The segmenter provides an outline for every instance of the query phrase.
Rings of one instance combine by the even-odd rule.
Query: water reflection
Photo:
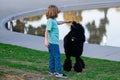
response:
[[[87,40],[86,42],[94,44],[107,45],[116,46],[120,46],[118,43],[120,41],[120,39],[118,39],[118,36],[120,33],[119,29],[120,29],[118,26],[120,26],[119,22],[118,22],[120,18],[120,7],[116,8],[105,8],[90,10],[86,10],[80,11],[82,10],[72,11],[66,11],[62,13],[60,13],[58,18],[57,19],[58,21],[63,20],[73,20],[77,22],[82,23],[85,29],[85,33]],[[45,15],[40,15],[38,16],[34,16],[27,18],[25,18],[21,20],[13,20],[12,22],[8,22],[6,26],[8,27],[6,28],[12,31],[20,32],[26,34],[30,34],[40,36],[44,36],[44,33],[46,25],[47,20],[46,19]],[[59,27],[60,35],[60,39],[63,39],[65,35],[69,32],[70,28],[70,24],[64,24]],[[115,38],[112,39],[113,35],[114,37],[117,30],[117,34]],[[116,38],[119,40],[118,41],[114,41],[115,39]],[[117,29],[114,32],[113,31],[113,29]],[[113,43],[113,42],[117,42],[117,43]],[[112,31],[113,33],[111,33]],[[115,25],[115,28],[114,27]]]

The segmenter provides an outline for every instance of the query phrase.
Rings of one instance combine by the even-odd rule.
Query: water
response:
[[[118,8],[104,8],[100,9],[86,10],[80,11],[82,10],[68,11],[59,13],[57,20],[59,21],[68,20],[73,20],[80,23],[84,26],[85,30],[86,39],[86,43],[96,44],[103,45],[113,46],[120,47],[120,36],[119,38],[120,32],[120,7],[116,7]],[[30,34],[40,36],[44,36],[44,32],[46,25],[47,20],[46,19],[45,15],[42,15],[33,17],[29,18],[25,18],[24,20],[14,20],[12,21],[13,25],[13,27],[9,26],[9,23],[7,29],[14,31],[21,32],[25,34]],[[64,36],[70,31],[70,24],[62,24],[64,25],[59,25],[59,34],[60,32],[59,39],[62,40],[63,40]]]

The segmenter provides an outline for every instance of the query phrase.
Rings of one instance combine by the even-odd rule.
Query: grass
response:
[[[7,44],[4,44],[0,43],[0,75],[5,73],[15,75],[21,76],[22,75],[25,73],[39,74],[38,75],[44,80],[62,80],[61,78],[57,78],[53,76],[48,76],[48,61],[49,57],[48,52],[46,52],[30,49],[18,46],[11,45]],[[82,56],[82,57],[85,62],[86,66],[85,70],[81,73],[77,73],[73,71],[67,72],[63,71],[64,73],[68,75],[69,78],[66,80],[120,80],[120,62],[118,62],[106,60],[97,59],[85,57]],[[61,54],[62,64],[64,60],[65,59],[65,55],[63,54]],[[73,63],[74,62],[74,58],[72,58]]]

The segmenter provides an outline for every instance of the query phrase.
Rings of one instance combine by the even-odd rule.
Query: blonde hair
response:
[[[52,5],[50,5],[47,10],[46,13],[46,15],[47,19],[52,18],[53,18],[53,19],[58,17],[58,13],[60,12],[57,7],[58,6]]]

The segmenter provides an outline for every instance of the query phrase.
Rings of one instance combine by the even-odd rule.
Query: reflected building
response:
[[[120,12],[120,7],[118,7],[117,6],[116,11]]]
[[[33,16],[26,18],[24,18],[24,21],[36,21],[41,19],[42,17],[42,15],[37,15],[39,16]]]
[[[78,24],[81,20],[82,22],[82,16],[81,15],[82,11],[78,10],[79,11],[67,11],[63,13],[63,16],[64,20],[69,20],[76,21]],[[68,24],[69,26],[71,25],[69,24]]]

